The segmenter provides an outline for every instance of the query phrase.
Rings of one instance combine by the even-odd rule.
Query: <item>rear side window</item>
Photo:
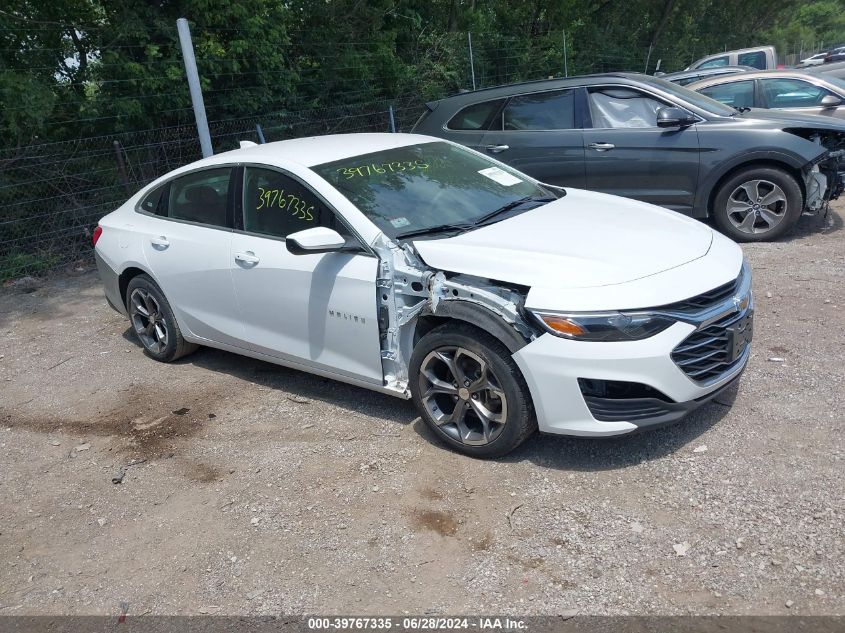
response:
[[[729,56],[719,56],[721,57],[714,58],[704,62],[697,66],[698,69],[702,69],[720,67],[729,65]]]
[[[231,168],[221,168],[200,171],[183,176],[172,181],[170,186],[169,207],[169,217],[175,219],[186,220],[213,226],[228,227],[227,213],[229,184]]]
[[[700,89],[699,92],[716,100],[726,105],[737,108],[750,107],[754,107],[754,82],[749,80],[712,86]]]
[[[493,116],[498,112],[503,100],[499,99],[475,104],[468,106],[459,111],[447,124],[447,128],[453,130],[486,130]]]
[[[243,197],[244,231],[280,238],[284,238],[293,233],[318,226],[334,229],[348,239],[352,235],[328,207],[309,189],[295,179],[278,171],[261,168],[246,167]]]
[[[502,123],[504,131],[535,130],[562,130],[574,128],[574,90],[564,90],[522,95],[511,98],[504,110],[502,118]]]
[[[738,55],[738,65],[750,66],[762,70],[766,70],[766,57],[764,51],[757,51],[744,53]]]
[[[167,200],[165,194],[168,185],[166,184],[155,189],[146,196],[139,205],[140,210],[150,214],[165,216],[167,215]]]

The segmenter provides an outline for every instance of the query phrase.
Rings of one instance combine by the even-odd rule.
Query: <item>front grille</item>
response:
[[[693,312],[708,308],[724,301],[735,294],[740,281],[740,277],[730,282],[714,289],[691,298],[664,307],[663,309],[680,312]]]
[[[671,356],[674,362],[692,379],[698,382],[706,383],[731,371],[742,361],[743,354],[732,360],[730,346],[732,342],[728,328],[745,318],[750,312],[745,311],[740,313],[732,313],[713,323],[695,331],[673,350]]]

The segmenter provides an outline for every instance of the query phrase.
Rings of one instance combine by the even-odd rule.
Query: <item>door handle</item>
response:
[[[165,236],[160,236],[151,239],[151,245],[157,250],[164,250],[169,247],[170,243]]]
[[[489,152],[494,153],[499,153],[509,149],[509,146],[504,144],[500,145],[488,145],[484,148]]]
[[[614,149],[615,145],[611,143],[601,142],[593,142],[588,145],[589,149],[594,149],[598,151],[606,151]]]
[[[235,261],[241,264],[249,266],[253,266],[258,264],[260,260],[252,251],[245,251],[247,252],[236,253],[234,256]]]

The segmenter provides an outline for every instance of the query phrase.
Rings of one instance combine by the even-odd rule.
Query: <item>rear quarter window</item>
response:
[[[447,124],[447,128],[451,130],[486,130],[492,119],[500,108],[504,100],[499,99],[473,104],[465,107],[452,117]]]

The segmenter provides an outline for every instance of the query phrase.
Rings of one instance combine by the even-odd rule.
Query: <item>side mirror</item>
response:
[[[295,255],[301,255],[334,252],[338,251],[343,248],[345,244],[345,240],[340,234],[333,230],[325,227],[315,227],[290,234],[286,239],[286,246],[289,252]]]
[[[821,99],[820,103],[821,107],[826,108],[831,108],[836,107],[842,104],[844,100],[834,95],[826,95]]]
[[[671,107],[666,107],[657,110],[657,126],[662,128],[679,127],[685,127],[691,125],[698,120],[681,108]]]

